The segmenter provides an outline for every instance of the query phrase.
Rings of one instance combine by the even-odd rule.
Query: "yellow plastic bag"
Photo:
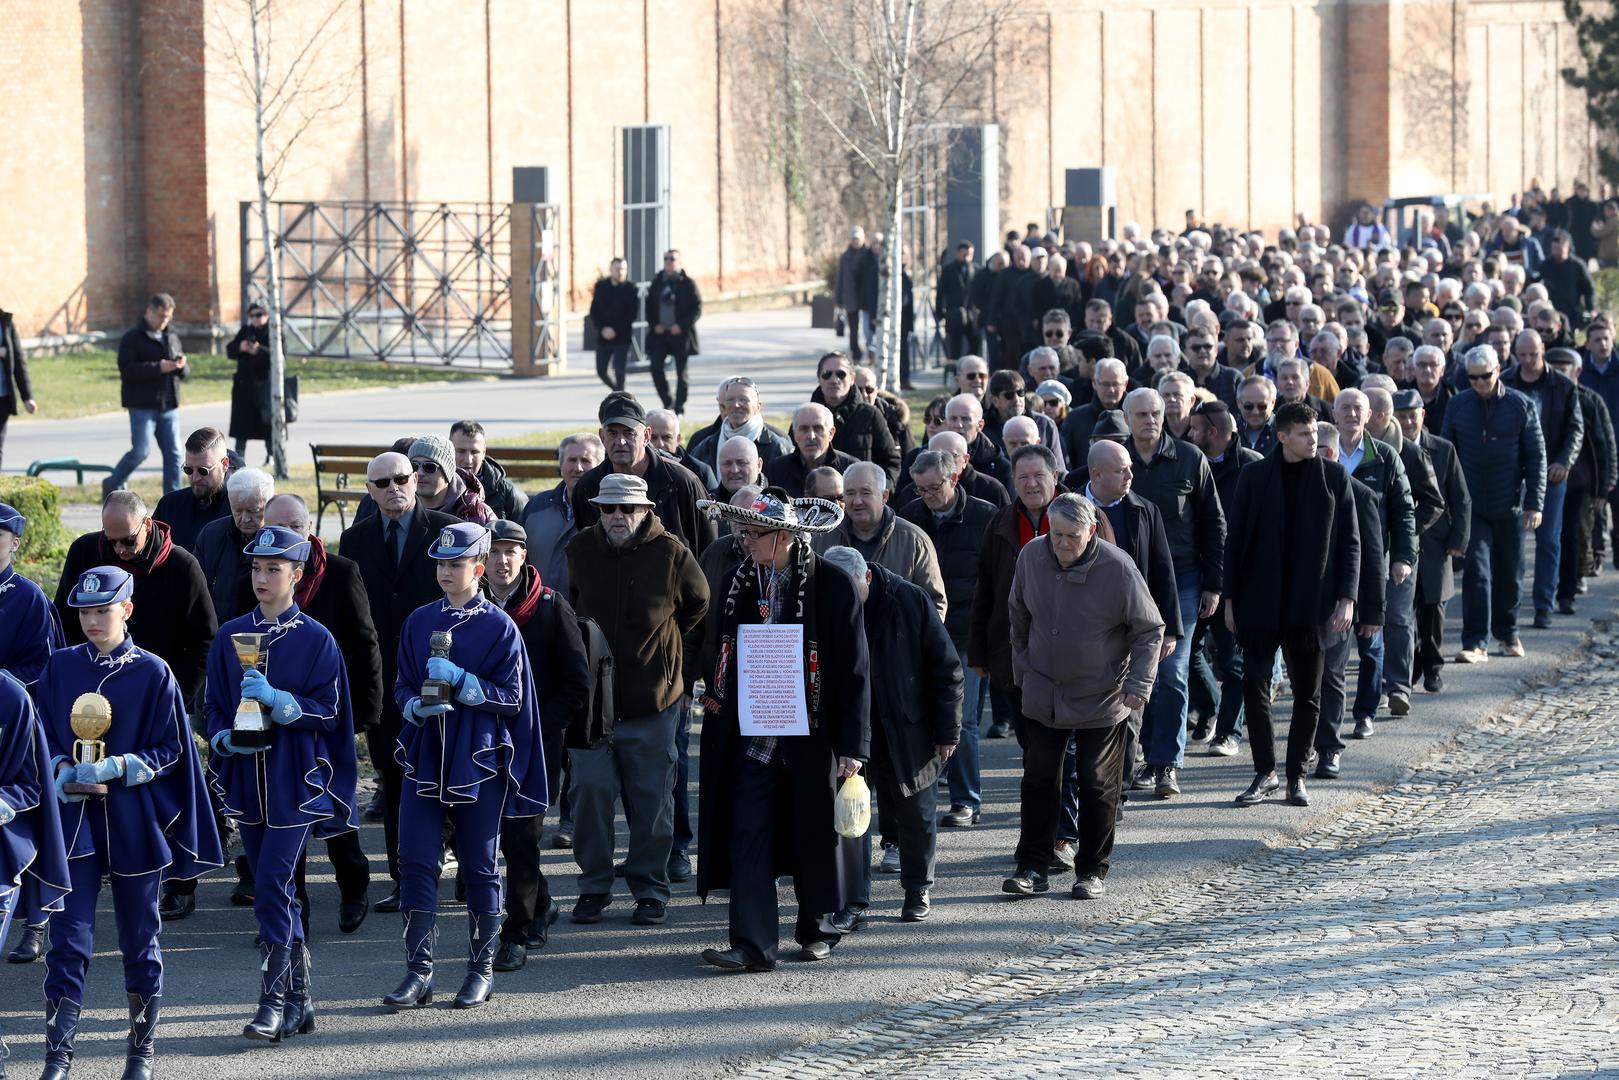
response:
[[[844,781],[839,789],[835,803],[835,828],[839,835],[846,838],[857,838],[865,835],[871,824],[871,801],[869,788],[861,774],[857,773]]]

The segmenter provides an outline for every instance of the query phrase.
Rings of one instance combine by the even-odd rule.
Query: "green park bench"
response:
[[[103,464],[85,463],[76,458],[64,457],[38,460],[31,463],[26,472],[27,477],[38,477],[48,471],[70,471],[76,474],[78,485],[84,485],[86,473],[112,474],[114,466]]]

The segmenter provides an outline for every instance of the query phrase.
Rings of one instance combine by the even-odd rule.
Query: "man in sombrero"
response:
[[[711,602],[705,628],[704,657],[709,660],[701,750],[698,894],[729,889],[729,948],[704,950],[703,960],[728,971],[770,971],[776,964],[780,926],[776,877],[791,874],[799,909],[795,935],[801,961],[825,960],[840,936],[828,920],[845,902],[833,805],[840,781],[859,771],[869,752],[869,664],[859,600],[851,578],[813,553],[807,536],[836,528],[842,508],[819,499],[791,499],[781,488],[768,488],[745,507],[703,500],[698,508],[737,524],[747,557]]]

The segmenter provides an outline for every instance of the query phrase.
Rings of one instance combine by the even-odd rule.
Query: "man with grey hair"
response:
[[[883,566],[902,578],[923,589],[933,602],[942,621],[947,611],[946,595],[936,553],[926,534],[910,522],[900,518],[888,504],[887,472],[873,462],[856,462],[845,469],[843,475],[845,516],[838,528],[814,537],[812,546],[819,555],[835,545],[855,548],[870,562]]]
[[[820,466],[811,471],[807,476],[805,493],[807,497],[817,498],[832,502],[842,503],[844,499],[844,486],[842,473],[829,466]]]
[[[1038,428],[1030,417],[1021,415],[1008,419],[1003,426],[1001,434],[1004,451],[1009,458],[1023,447],[1040,443]]]
[[[1468,387],[1449,401],[1440,435],[1455,447],[1472,501],[1472,520],[1464,566],[1463,640],[1457,663],[1486,663],[1488,635],[1496,637],[1499,656],[1520,657],[1525,654],[1517,632],[1516,612],[1521,588],[1522,534],[1540,526],[1547,485],[1547,454],[1537,408],[1526,395],[1503,384],[1497,354],[1493,347],[1482,344],[1466,354]]]
[[[521,523],[527,536],[528,562],[538,570],[544,583],[566,596],[568,586],[568,566],[564,548],[577,531],[572,500],[574,488],[582,477],[605,460],[605,448],[599,436],[591,432],[578,432],[564,437],[558,447],[558,460],[562,481],[546,493],[533,496],[527,503]]]
[[[897,841],[900,879],[904,895],[900,921],[919,922],[928,918],[935,866],[937,827],[934,817],[937,779],[954,754],[961,732],[962,664],[926,593],[847,546],[833,546],[822,557],[852,577],[860,600],[871,671],[871,752],[865,768],[875,786],[879,811]],[[843,933],[860,927],[870,902],[870,829],[860,839],[843,839],[845,855],[852,855],[853,873],[845,906],[831,921]]]
[[[998,478],[977,470],[970,461],[966,440],[955,430],[945,430],[937,433],[929,440],[928,448],[950,454],[955,463],[956,479],[969,495],[991,503],[999,508],[1009,505],[1011,498],[1008,487]]]
[[[261,470],[245,467],[232,474],[225,485],[231,516],[210,523],[199,532],[193,551],[208,583],[215,614],[221,624],[251,611],[256,604],[251,582],[251,558],[243,554],[262,525],[264,507],[275,494],[273,477]]]
[[[968,663],[972,600],[977,581],[981,549],[998,507],[973,496],[960,484],[958,462],[951,453],[930,449],[920,453],[909,469],[917,498],[900,509],[901,518],[926,534],[937,557],[946,597],[944,626],[954,646],[965,677],[959,749],[947,769],[951,806],[939,824],[953,827],[977,824],[982,804],[979,759],[980,720],[987,683]]]
[[[1010,461],[985,431],[984,409],[981,400],[970,394],[957,394],[946,404],[945,421],[947,428],[961,436],[967,445],[967,459],[978,471],[989,474],[1006,485],[1010,482]]]
[[[718,485],[718,479],[713,468],[709,465],[693,458],[681,441],[681,417],[671,410],[659,408],[647,411],[645,416],[649,445],[685,468],[697,478],[705,492],[712,492]]]
[[[66,602],[82,572],[108,564],[128,571],[134,576],[134,611],[128,622],[130,637],[139,642],[141,648],[161,658],[173,672],[189,710],[197,706],[203,686],[208,653],[218,627],[205,576],[194,555],[173,543],[168,524],[151,519],[145,501],[134,491],[118,490],[107,496],[101,510],[102,529],[79,536],[68,548],[55,599],[67,644],[76,646],[87,640],[75,610]],[[194,882],[165,882],[161,911],[166,919],[184,918],[195,909]]]
[[[1027,896],[1048,891],[1047,873],[1054,859],[1065,753],[1072,742],[1078,775],[1078,838],[1074,845],[1074,899],[1094,899],[1103,894],[1110,862],[1124,762],[1125,731],[1131,710],[1144,708],[1153,690],[1163,638],[1163,621],[1144,579],[1128,555],[1112,544],[1096,542],[1097,512],[1088,500],[1071,493],[1057,496],[1049,505],[1049,534],[1032,539],[1018,554],[1008,600],[1014,677],[1020,693],[1026,743],[1021,791],[1021,832],[1015,856],[1016,870],[1001,886],[1007,895]]]
[[[730,439],[740,436],[754,442],[762,468],[779,457],[793,452],[793,445],[788,433],[766,423],[762,415],[762,400],[753,379],[746,376],[731,376],[722,381],[715,395],[720,415],[715,422],[693,434],[688,444],[691,456],[719,472],[718,451]]]
[[[1073,410],[1063,423],[1060,432],[1066,460],[1077,466],[1087,457],[1092,430],[1103,412],[1120,409],[1131,384],[1124,362],[1113,358],[1104,358],[1096,362],[1092,379],[1093,399],[1085,405]]]

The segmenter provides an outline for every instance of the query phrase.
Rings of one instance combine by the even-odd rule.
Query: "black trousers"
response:
[[[1577,489],[1571,485],[1566,488],[1561,531],[1561,544],[1556,598],[1560,601],[1572,601],[1577,593],[1578,585],[1591,561],[1590,548],[1592,522],[1590,493],[1584,489]]]
[[[964,355],[978,354],[979,336],[977,329],[971,322],[954,320],[947,318],[945,322],[945,335],[946,355],[952,361],[957,360]]]
[[[330,838],[326,842],[328,856],[332,865],[343,902],[357,902],[367,895],[370,878],[370,864],[360,844],[359,831],[355,830]],[[295,873],[295,893],[307,919],[309,905],[306,888],[307,849],[299,857]]]
[[[3,464],[3,456],[6,428],[9,421],[9,415],[4,409],[0,409],[0,464]]]
[[[400,880],[399,857],[399,823],[400,803],[405,771],[394,763],[392,748],[398,736],[390,737],[382,729],[367,730],[365,737],[369,755],[379,779],[383,796],[384,828],[387,864],[390,877],[395,883]]]
[[[1443,635],[1446,612],[1446,602],[1442,601],[1434,604],[1418,603],[1416,611],[1416,630],[1417,636],[1413,674],[1420,673],[1438,672],[1445,664],[1443,652]]]
[[[628,361],[631,345],[630,339],[607,341],[601,340],[598,336],[598,342],[595,348],[597,373],[602,382],[612,391],[623,391],[626,385]]]
[[[1063,771],[1066,749],[1072,739],[1078,776],[1078,837],[1074,844],[1074,867],[1076,876],[1106,878],[1115,839],[1116,814],[1122,786],[1127,723],[1122,722],[1107,728],[1075,730],[1053,728],[1036,719],[1025,717],[1023,726],[1026,738],[1021,795],[1021,828],[1015,859],[1018,867],[1035,867],[1044,872],[1052,861],[1061,806]]]
[[[871,756],[864,770],[881,812],[879,825],[885,843],[897,843],[901,861],[900,882],[905,891],[929,890],[934,885],[937,839],[937,783],[930,783],[909,797],[901,791],[883,723],[874,719],[872,726]],[[847,859],[857,867],[848,902],[852,906],[868,906],[870,901],[871,829],[863,837],[843,840]]]
[[[1293,697],[1293,709],[1288,736],[1286,764],[1288,778],[1302,776],[1319,720],[1321,691],[1325,660],[1319,641],[1313,639],[1282,644],[1276,637],[1243,643],[1245,715],[1256,774],[1266,775],[1276,770],[1271,694],[1271,678],[1278,649],[1282,651],[1291,681]]]
[[[779,758],[767,765],[739,753],[733,800],[731,851],[732,872],[729,905],[729,934],[731,945],[755,959],[777,960],[780,922],[775,870],[775,841],[781,816],[794,814],[792,777]],[[835,944],[842,935],[821,928],[820,917],[831,912],[806,912],[801,902],[795,930],[795,940],[802,946],[820,939]]]
[[[539,922],[537,929],[543,937],[548,931],[547,915],[553,898],[548,881],[541,867],[540,855],[544,815],[523,818],[507,818],[502,821],[500,841],[506,864],[505,917],[500,934],[503,941],[525,944],[530,927]],[[542,736],[549,792],[558,791],[565,755],[562,730],[544,730]]]
[[[653,381],[664,407],[682,414],[688,394],[688,382],[689,338],[688,334],[649,333],[647,337],[648,351]],[[676,377],[676,387],[671,395],[666,374],[666,361],[670,357],[674,361]]]

